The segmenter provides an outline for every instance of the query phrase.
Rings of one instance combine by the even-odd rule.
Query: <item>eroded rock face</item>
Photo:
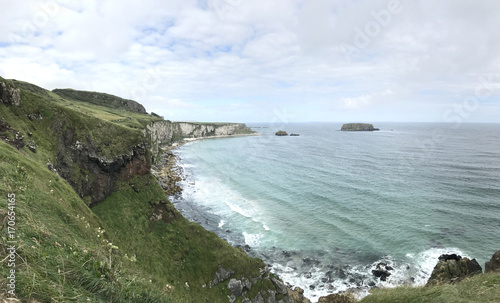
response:
[[[151,150],[154,156],[159,151],[160,146],[169,145],[175,142],[183,140],[185,138],[201,138],[219,136],[231,136],[241,134],[250,134],[255,133],[243,123],[209,123],[205,124],[185,122],[173,122],[166,120],[168,121],[162,121],[154,122],[148,125],[145,131],[145,135],[149,137],[152,145]],[[157,162],[154,159],[153,162]]]
[[[0,102],[6,105],[11,105],[20,106],[20,89],[14,88],[9,86],[5,83],[4,82],[0,82]]]
[[[452,283],[457,282],[467,277],[482,273],[482,268],[475,259],[462,258],[461,256],[454,254],[444,254],[439,257],[439,261],[434,268],[430,278],[427,283],[427,285],[432,285],[446,283]]]
[[[495,252],[490,260],[491,261],[486,262],[485,265],[485,273],[495,272],[500,273],[500,250],[496,252]]]
[[[109,158],[100,155],[98,150],[94,146],[92,139],[88,137],[86,142],[74,141],[74,131],[68,127],[62,136],[61,141],[60,148],[56,157],[56,162],[55,166],[60,176],[67,180],[77,193],[85,200],[90,207],[97,205],[113,192],[117,182],[129,179],[136,175],[144,175],[149,173],[151,166],[146,157],[146,147],[144,143],[139,144],[131,148],[128,153]],[[78,167],[78,171],[75,171],[75,167]]]
[[[311,301],[303,295],[304,291],[303,289],[299,287],[295,287],[293,290],[289,288],[287,289],[289,297],[292,299],[292,302],[297,303],[311,303]]]

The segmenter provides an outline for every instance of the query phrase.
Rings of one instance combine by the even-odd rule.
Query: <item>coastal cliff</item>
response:
[[[245,134],[250,130],[243,124],[169,122],[147,114],[110,106],[104,109],[106,102],[99,104],[65,98],[33,85],[0,78],[0,87],[7,90],[0,103],[0,196],[0,222],[7,222],[8,201],[14,201],[16,215],[16,253],[11,255],[5,245],[0,247],[0,258],[5,261],[13,256],[16,265],[14,278],[3,279],[0,300],[7,299],[6,289],[11,290],[21,302],[74,302],[236,302],[255,303],[260,302],[309,303],[298,286],[292,291],[280,278],[272,274],[262,260],[249,257],[243,249],[234,247],[199,225],[185,219],[167,198],[157,179],[150,171],[153,160],[152,150],[183,139]],[[484,266],[489,273],[465,279],[451,288],[442,285],[420,288],[378,289],[360,302],[413,302],[418,297],[435,303],[444,295],[452,302],[464,301],[473,302],[499,302],[500,298],[499,252]],[[318,302],[353,302],[349,296],[329,295]],[[8,266],[0,266],[0,275],[7,278],[12,274]],[[5,231],[1,236],[3,244],[9,240]]]
[[[282,280],[271,274],[262,260],[249,257],[242,249],[234,247],[199,225],[185,219],[174,207],[150,170],[152,163],[151,148],[186,138],[221,136],[248,133],[249,129],[242,124],[220,124],[174,123],[125,107],[116,108],[115,103],[104,100],[98,104],[76,98],[68,98],[29,84],[0,78],[0,84],[6,96],[0,104],[0,170],[3,180],[0,184],[0,194],[15,202],[17,240],[15,276],[7,266],[0,266],[0,276],[14,275],[1,288],[11,290],[10,294],[0,293],[0,299],[15,296],[22,301],[52,302],[55,298],[63,303],[78,300],[88,302],[270,302],[295,303]],[[0,199],[0,222],[7,221],[7,199]],[[0,245],[0,257],[5,261],[8,251]],[[7,240],[5,232],[2,236],[2,243]]]
[[[157,155],[161,146],[167,146],[184,139],[206,138],[213,137],[245,135],[256,134],[248,127],[242,123],[205,123],[183,122],[173,122],[166,120],[168,121],[156,121],[147,125],[144,133],[148,136],[151,143],[151,150],[153,155]]]

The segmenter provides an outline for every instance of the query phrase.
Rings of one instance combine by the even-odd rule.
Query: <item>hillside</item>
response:
[[[221,302],[250,300],[273,297],[277,302],[292,302],[282,282],[270,274],[261,260],[248,257],[243,250],[233,247],[199,225],[188,221],[173,207],[149,169],[152,163],[151,142],[145,126],[163,120],[147,114],[129,111],[125,108],[114,109],[108,103],[92,104],[74,98],[70,99],[27,83],[0,79],[7,97],[0,102],[0,171],[3,180],[0,184],[0,219],[5,227],[14,218],[15,231],[12,235],[15,240],[15,293],[22,301],[45,302]],[[0,254],[2,261],[0,286],[4,295],[11,286],[10,280],[5,279],[13,268],[6,265],[11,251],[5,243],[9,240],[6,230],[2,228]],[[8,198],[15,198],[15,205],[11,205],[16,217],[8,216]],[[131,117],[120,122],[114,117]]]
[[[71,89],[56,89],[52,92],[64,98],[69,99],[91,103],[97,105],[101,105],[110,107],[118,109],[123,109],[141,114],[146,114],[145,108],[139,103],[135,101],[131,100],[124,99],[113,95],[102,93],[84,91],[80,91]]]
[[[173,206],[150,169],[163,155],[162,148],[182,139],[253,134],[243,123],[195,123],[166,121],[157,116],[137,112],[103,99],[98,104],[82,99],[66,97],[25,82],[0,78],[0,197],[0,218],[1,226],[0,258],[2,262],[0,269],[0,300],[10,296],[12,290],[22,302],[280,302],[309,302],[297,291],[291,291],[279,278],[271,274],[262,260],[249,257],[242,249],[233,247],[199,225],[188,221]],[[375,289],[362,302],[500,302],[500,274],[491,273],[468,278],[459,283],[421,287],[401,287],[393,289]],[[347,296],[334,295],[319,302],[355,302]]]

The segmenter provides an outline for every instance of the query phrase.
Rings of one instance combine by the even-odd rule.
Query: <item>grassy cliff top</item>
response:
[[[86,102],[93,104],[112,108],[117,109],[122,109],[134,112],[141,114],[146,114],[145,108],[139,103],[135,101],[121,98],[116,96],[104,93],[85,91],[76,90],[72,89],[55,89],[51,92],[68,99],[71,99],[79,101]]]

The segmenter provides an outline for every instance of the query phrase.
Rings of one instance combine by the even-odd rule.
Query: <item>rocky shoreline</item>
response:
[[[448,283],[456,283],[466,278],[483,272],[481,267],[473,258],[472,260],[458,255],[451,254],[440,256],[432,273],[431,277],[427,280],[427,285],[434,285]],[[171,196],[178,195],[183,189],[176,183],[183,180],[183,172],[181,167],[177,165],[178,157],[171,150],[194,139],[182,141],[167,147],[163,149],[164,155],[161,160],[153,169],[167,195]],[[359,286],[339,293],[335,293],[325,296],[313,298],[316,302],[343,302],[348,303],[355,302],[363,297],[368,293],[361,295]],[[374,280],[384,281],[393,273],[394,269],[388,263],[380,262],[370,269]],[[289,296],[296,302],[306,303],[312,301],[304,296],[304,291],[302,288],[285,283]],[[491,260],[485,264],[486,272],[500,272],[500,250],[493,255]],[[247,245],[240,247],[253,256],[254,254],[251,247]],[[234,281],[230,284],[237,288],[238,281]],[[376,284],[372,284],[366,291],[376,286]],[[232,136],[223,136],[226,137],[234,137]]]

